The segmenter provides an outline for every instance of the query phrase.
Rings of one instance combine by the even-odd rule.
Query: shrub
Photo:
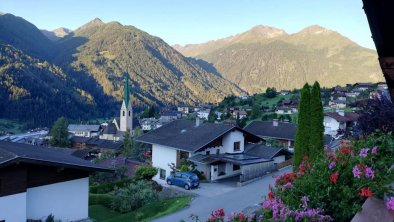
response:
[[[181,173],[182,172],[186,172],[189,171],[189,167],[186,165],[182,165],[180,168]]]
[[[394,137],[390,134],[385,135],[373,135],[359,141],[355,141],[351,143],[343,143],[337,152],[328,152],[328,155],[322,155],[315,161],[308,164],[306,159],[300,166],[294,181],[287,184],[277,184],[277,191],[275,194],[286,204],[293,209],[299,209],[301,198],[306,195],[310,200],[309,205],[314,208],[320,208],[333,217],[335,221],[350,221],[354,214],[359,211],[366,198],[372,195],[382,199],[384,194],[393,195],[393,190],[389,185],[394,179],[394,171],[389,170],[392,164],[394,157]]]
[[[131,178],[127,178],[114,182],[106,184],[97,185],[93,186],[90,187],[90,193],[100,194],[104,194],[112,191],[116,188],[114,187],[122,188],[133,181],[133,179]]]
[[[139,166],[136,170],[135,174],[135,178],[138,180],[150,180],[156,175],[158,171],[157,168],[151,166],[145,165],[147,166]]]
[[[114,200],[114,196],[107,194],[89,194],[89,205],[102,205],[106,207],[111,208],[113,200]]]
[[[192,171],[194,173],[198,176],[199,180],[205,180],[206,178],[201,172],[196,169]]]
[[[134,210],[143,206],[148,203],[152,202],[158,199],[158,196],[156,191],[152,189],[152,185],[148,181],[141,180],[134,183],[130,183],[127,187],[120,189],[115,190],[115,194],[111,204],[111,208],[122,213],[128,212]]]

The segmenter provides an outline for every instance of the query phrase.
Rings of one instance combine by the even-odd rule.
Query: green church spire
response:
[[[130,101],[130,97],[129,93],[130,91],[128,81],[129,83],[129,76],[130,75],[126,74],[123,76],[125,77],[124,86],[124,93],[123,100],[125,101],[126,107],[128,106]]]

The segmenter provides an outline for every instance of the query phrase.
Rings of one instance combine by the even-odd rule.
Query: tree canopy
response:
[[[68,147],[70,143],[69,141],[68,134],[68,122],[66,118],[62,117],[60,117],[53,125],[50,131],[51,138],[49,142],[51,146],[64,147]]]

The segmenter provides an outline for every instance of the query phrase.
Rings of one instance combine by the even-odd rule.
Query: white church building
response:
[[[103,130],[102,134],[100,135],[100,139],[112,140],[117,141],[122,140],[125,132],[129,132],[132,136],[134,134],[133,125],[133,112],[132,103],[130,98],[129,77],[128,75],[125,75],[124,90],[124,92],[122,104],[120,110],[119,116],[118,118],[114,118],[112,122],[107,125]]]

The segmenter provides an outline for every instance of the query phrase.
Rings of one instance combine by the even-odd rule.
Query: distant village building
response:
[[[238,97],[242,100],[247,100],[249,97],[249,95],[245,93],[242,93],[241,96]]]
[[[279,94],[285,96],[283,95],[288,95],[290,92],[290,90],[281,90],[279,93]]]
[[[69,124],[68,128],[68,132],[72,134],[73,136],[86,137],[95,137],[99,135],[100,134],[101,126],[99,125],[93,125],[75,124]]]
[[[160,118],[161,119],[165,122],[170,122],[174,120],[176,120],[182,118],[182,112],[178,111],[169,111],[161,113]]]
[[[215,111],[216,119],[219,120],[220,120],[223,114],[223,113],[219,111]]]
[[[191,107],[190,107],[186,105],[181,105],[177,107],[177,109],[178,111],[183,113],[185,114],[189,114],[191,111]]]
[[[346,101],[340,100],[330,100],[329,102],[329,106],[334,109],[342,109],[346,108],[347,104]]]
[[[166,118],[162,119],[164,118],[155,119],[157,118],[145,118],[140,120],[141,127],[143,131],[148,131],[153,130],[159,128],[164,125],[175,120],[169,120]]]
[[[275,111],[276,114],[281,115],[289,115],[297,112],[297,109],[296,108],[282,107],[277,107]]]
[[[241,119],[247,118],[247,112],[244,110],[234,110],[232,113],[233,118],[238,118],[238,116],[240,120]]]
[[[359,90],[364,91],[372,89],[376,88],[375,87],[375,85],[371,83],[356,83],[355,85],[354,83],[354,88]]]
[[[387,90],[388,88],[387,83],[385,82],[379,82],[377,86],[377,89],[380,90]]]
[[[346,97],[356,98],[357,97],[362,93],[362,91],[357,89],[354,89],[349,92],[347,92],[345,93]]]
[[[324,114],[324,125],[325,129],[324,134],[332,136],[336,136],[340,130],[347,130],[351,127],[354,127],[357,123],[357,121],[360,116],[359,114],[352,112],[346,112],[339,110],[341,111],[333,112],[329,112]]]
[[[17,143],[7,142],[0,142],[0,221],[19,222],[32,220],[37,221],[45,220],[49,214],[54,215],[56,220],[67,221],[79,221],[84,219],[88,219],[89,179],[89,175],[97,171],[103,171],[110,172],[112,170],[78,158],[71,155],[72,150],[68,149],[52,148],[46,148]]]
[[[210,111],[210,109],[203,109],[205,110],[201,110],[197,112],[197,116],[198,118],[208,120],[209,115]]]

